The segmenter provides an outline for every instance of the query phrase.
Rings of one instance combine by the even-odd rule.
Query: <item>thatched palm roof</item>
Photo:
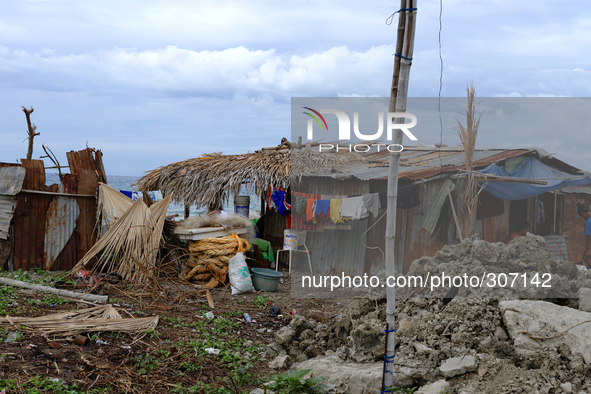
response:
[[[359,155],[347,153],[310,152],[283,150],[263,151],[241,155],[233,155],[211,154],[166,165],[149,172],[135,183],[140,191],[149,191],[160,190],[164,196],[172,194],[172,202],[202,206],[221,206],[222,202],[229,201],[231,197],[239,193],[242,184],[245,183],[248,191],[257,195],[265,195],[270,186],[288,188],[294,179],[305,174],[322,174],[363,161]]]

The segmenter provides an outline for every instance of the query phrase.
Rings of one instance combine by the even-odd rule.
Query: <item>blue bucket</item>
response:
[[[263,290],[267,292],[276,292],[279,283],[279,279],[284,275],[281,273],[273,270],[262,268],[251,268],[252,276],[252,281],[254,286],[256,290]]]

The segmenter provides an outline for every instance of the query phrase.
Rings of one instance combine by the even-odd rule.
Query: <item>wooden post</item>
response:
[[[32,125],[30,118],[30,114],[33,113],[34,109],[32,106],[30,109],[26,109],[23,105],[22,109],[26,116],[26,118],[28,129],[28,144],[27,159],[30,160],[32,159],[33,149],[33,141],[35,136],[40,135],[40,133],[36,132],[35,133],[36,127],[33,123]]]
[[[184,219],[187,220],[185,219],[189,218],[190,212],[190,204],[186,203],[185,202],[184,211]]]
[[[459,236],[460,242],[463,242],[463,238],[462,231],[456,212],[453,199],[450,191],[447,187],[447,191],[449,198],[452,211],[454,220],[455,222],[457,231]]]
[[[390,100],[388,112],[406,112],[406,107],[410,67],[412,63],[416,18],[416,10],[409,10],[417,7],[417,0],[401,0],[400,9],[408,9],[400,12],[396,49],[394,63],[394,69]],[[385,255],[386,277],[392,277],[397,273],[403,273],[403,260],[397,263],[395,257],[395,237],[396,215],[398,180],[398,171],[400,159],[400,152],[391,152],[390,156],[388,180],[387,197],[388,204],[385,240]],[[393,364],[395,353],[395,336],[394,332],[395,322],[395,287],[387,287],[387,325],[388,329],[386,335],[386,367],[384,371],[384,388],[393,387]],[[402,130],[394,130],[392,144],[402,144]],[[404,124],[405,118],[395,118],[395,124]]]

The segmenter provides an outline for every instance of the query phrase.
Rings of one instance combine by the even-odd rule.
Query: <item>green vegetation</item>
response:
[[[267,389],[273,391],[277,394],[311,394],[322,393],[325,385],[321,383],[325,378],[321,377],[303,379],[304,376],[312,370],[293,370],[283,374],[271,376],[268,380],[269,383],[265,386],[265,392]]]
[[[5,389],[7,393],[18,392],[26,394],[39,394],[43,392],[58,394],[82,394],[86,393],[93,394],[107,393],[112,391],[109,389],[100,389],[84,390],[77,386],[76,384],[68,385],[59,380],[51,380],[51,378],[35,376],[26,382],[19,384],[16,379],[0,379],[0,389]]]
[[[400,392],[408,394],[413,394],[418,388],[419,387],[407,388],[392,387],[387,389],[384,391],[393,392]]]
[[[254,305],[259,307],[259,309],[265,309],[271,298],[260,295],[259,295],[257,296],[256,296],[253,302]]]

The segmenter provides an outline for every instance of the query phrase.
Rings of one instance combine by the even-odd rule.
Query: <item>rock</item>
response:
[[[443,380],[440,380],[433,383],[423,386],[417,391],[416,390],[415,394],[442,394],[447,392],[449,388],[449,385],[447,381]]]
[[[577,294],[579,298],[579,309],[582,311],[587,312],[591,312],[591,289],[584,287],[583,287],[578,290]]]
[[[384,335],[385,337],[383,323],[376,320],[367,320],[355,328],[347,339],[347,344],[351,350],[350,355],[351,359],[357,363],[377,361],[383,356],[385,348],[384,347]]]
[[[498,340],[502,341],[506,341],[509,338],[507,334],[503,328],[499,326],[498,325],[495,331],[495,336]]]
[[[406,319],[400,321],[398,330],[400,331],[405,330],[412,328],[412,320],[406,320]]]
[[[275,336],[276,342],[282,345],[289,345],[294,339],[296,335],[296,331],[290,326],[286,326],[284,327],[283,327],[275,333]]]
[[[291,369],[311,369],[311,373],[304,378],[307,378],[312,373],[316,376],[321,376],[326,379],[321,383],[335,385],[338,387],[349,387],[346,391],[342,389],[338,392],[345,392],[348,394],[358,394],[379,392],[381,389],[383,367],[383,363],[344,363],[335,352],[327,352],[328,355],[324,357],[318,357],[293,365]]]
[[[278,356],[273,360],[269,363],[269,368],[276,369],[281,369],[279,370],[286,369],[288,366],[289,356],[285,355],[281,356]]]
[[[434,350],[418,342],[414,344],[415,349],[417,353],[417,354],[422,355],[432,353]]]
[[[313,329],[314,325],[309,321],[307,319],[300,315],[295,315],[292,319],[289,326],[290,327],[298,334],[308,329]]]
[[[451,358],[442,363],[439,369],[443,376],[449,378],[464,374],[468,372],[476,371],[478,364],[474,356],[463,356],[461,357],[457,357]]]
[[[516,348],[538,351],[542,348],[551,349],[556,348],[563,344],[567,346],[571,353],[581,356],[587,364],[591,364],[591,332],[587,323],[577,327],[570,328],[580,323],[591,320],[591,313],[583,312],[564,306],[559,306],[545,301],[513,300],[513,301],[500,301],[500,307],[503,314],[503,319]],[[541,341],[541,345],[525,335],[520,333],[524,330],[535,336],[549,337],[564,332],[562,335]]]
[[[281,345],[275,342],[268,344],[266,348],[266,353],[268,356],[283,355],[287,354],[285,348]]]
[[[560,387],[565,394],[571,394],[572,392],[572,384],[567,382],[568,383],[564,383],[560,384]]]
[[[254,342],[252,340],[248,340],[244,343],[244,347],[248,349],[249,348],[251,348],[255,346]]]
[[[274,394],[274,392],[269,390],[266,391],[266,393],[263,389],[259,388],[257,389],[252,390],[249,394]]]

